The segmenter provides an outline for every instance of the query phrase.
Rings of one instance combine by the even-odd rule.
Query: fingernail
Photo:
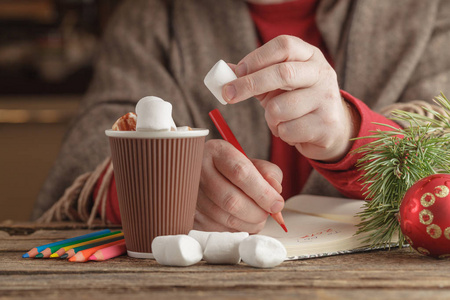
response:
[[[236,95],[236,87],[235,89],[234,85],[227,85],[225,88],[225,96],[226,96],[225,100],[227,101],[231,101]]]
[[[247,73],[247,67],[246,63],[242,63],[240,64],[236,67],[235,72],[236,76],[239,77],[245,76]]]
[[[284,203],[280,201],[276,201],[278,202],[274,202],[276,203],[272,205],[271,209],[271,213],[277,213],[281,211],[284,206]]]

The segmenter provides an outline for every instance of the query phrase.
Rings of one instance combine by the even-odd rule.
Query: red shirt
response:
[[[277,4],[248,4],[249,9],[260,39],[258,43],[263,44],[280,35],[289,35],[298,37],[306,42],[319,48],[324,54],[330,62],[327,50],[316,25],[315,14],[318,2],[315,0],[299,0]],[[310,174],[312,170],[311,165],[307,159],[297,151],[295,147],[289,145],[278,138],[272,135],[271,155],[270,160],[281,168],[283,172],[282,195],[285,200],[294,195],[299,194]]]
[[[355,164],[360,155],[349,154],[351,151],[369,142],[369,139],[355,141],[349,153],[340,162],[329,164],[307,159],[298,152],[295,147],[290,146],[278,138],[272,136],[271,155],[271,161],[279,166],[283,172],[283,197],[286,199],[300,192],[309,176],[313,167],[332,183],[342,194],[350,198],[363,199],[361,182],[357,181],[362,173],[355,168]],[[261,45],[278,36],[284,34],[296,36],[317,47],[322,51],[332,66],[332,62],[316,24],[315,15],[318,1],[314,0],[296,0],[288,2],[268,5],[248,3],[249,9],[259,35]],[[360,115],[361,123],[358,136],[368,136],[372,130],[384,128],[371,122],[388,124],[398,127],[395,123],[372,111],[362,102],[344,91],[340,91],[345,100],[353,105]],[[112,223],[121,223],[115,180],[113,175],[109,188],[106,209],[106,219]],[[94,194],[96,196],[103,177],[102,175],[97,184]]]

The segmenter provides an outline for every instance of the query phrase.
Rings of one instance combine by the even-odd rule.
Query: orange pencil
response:
[[[101,249],[106,248],[111,246],[116,245],[122,242],[122,240],[118,240],[118,241],[113,242],[103,245],[87,249],[77,252],[74,256],[69,259],[69,261],[74,262],[84,262],[88,261],[89,257],[95,253],[97,251]]]
[[[109,259],[120,256],[126,253],[127,251],[126,247],[125,240],[122,240],[121,243],[108,247],[99,250],[89,257],[89,260],[99,261],[103,261]]]
[[[80,252],[80,251],[88,249],[107,244],[114,242],[118,240],[123,240],[124,238],[123,234],[113,237],[109,238],[111,239],[104,240],[97,242],[88,244],[70,249],[67,252],[60,256],[61,259],[69,258],[73,257],[76,253]]]
[[[24,258],[34,257],[42,251],[49,247],[60,245],[71,242],[77,242],[85,238],[88,238],[98,236],[107,233],[111,232],[110,229],[107,229],[95,232],[94,232],[80,236],[75,237],[51,243],[39,246],[36,247],[31,249],[31,250],[21,256]]]
[[[122,236],[124,235],[122,231],[115,231],[110,235],[106,235],[106,236],[91,240],[82,242],[83,243],[71,244],[73,245],[63,247],[59,249],[55,252],[50,255],[50,258],[59,257],[60,257],[68,251],[68,250],[76,248],[83,246],[88,246],[93,243],[92,247],[94,247],[100,245],[96,243],[101,242],[103,242],[112,239],[116,237]]]

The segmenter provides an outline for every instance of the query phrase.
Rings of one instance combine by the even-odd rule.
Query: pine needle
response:
[[[359,215],[361,221],[358,227],[357,235],[364,234],[364,241],[374,247],[389,247],[394,236],[397,236],[401,247],[405,242],[397,217],[401,201],[409,188],[417,181],[432,174],[441,173],[450,173],[450,160],[448,155],[450,148],[450,102],[442,93],[433,100],[445,110],[444,114],[425,108],[433,117],[424,116],[414,113],[398,110],[393,112],[393,120],[408,122],[410,126],[401,130],[386,124],[375,123],[393,129],[388,131],[374,130],[371,135],[354,139],[376,138],[375,140],[353,151],[357,153],[362,153],[362,157],[357,161],[357,168],[364,172],[360,179],[365,189],[364,195],[368,201],[364,204],[364,209]]]

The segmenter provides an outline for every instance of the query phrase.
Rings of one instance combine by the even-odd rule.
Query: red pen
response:
[[[237,149],[246,156],[247,156],[231,130],[218,109],[215,109],[211,111],[210,110],[209,115],[224,140],[228,141],[230,143]],[[283,229],[286,233],[288,231],[283,218],[281,212],[274,214],[270,214],[272,217]]]

